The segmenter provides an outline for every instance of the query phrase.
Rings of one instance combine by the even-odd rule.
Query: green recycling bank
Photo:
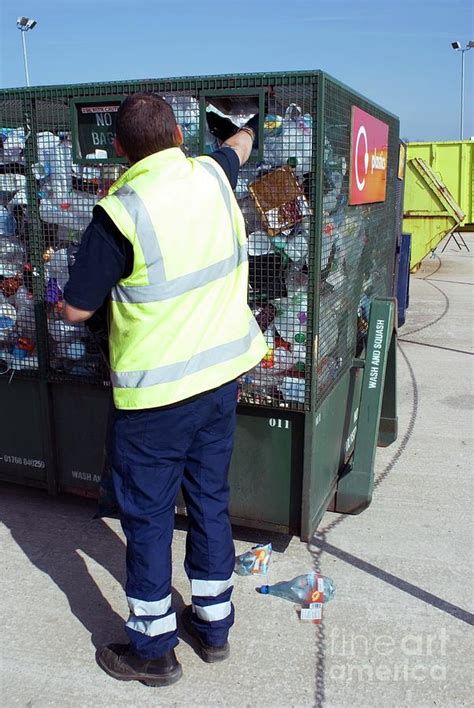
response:
[[[183,78],[1,90],[0,95],[0,397],[0,478],[57,492],[96,496],[104,461],[110,390],[108,371],[99,333],[68,325],[61,320],[62,288],[93,207],[126,168],[113,148],[116,114],[123,97],[137,91],[154,91],[170,102],[183,129],[187,156],[212,152],[219,144],[213,132],[213,115],[224,114],[237,124],[259,113],[259,146],[241,171],[236,195],[247,225],[249,267],[249,304],[267,341],[268,352],[259,366],[241,377],[235,450],[230,475],[232,520],[241,525],[297,534],[308,540],[326,509],[357,514],[371,503],[376,445],[390,445],[397,437],[396,390],[396,304],[392,297],[396,255],[402,215],[403,171],[399,169],[399,123],[396,117],[321,71]]]

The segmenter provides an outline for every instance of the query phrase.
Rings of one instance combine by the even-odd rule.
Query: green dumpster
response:
[[[407,144],[407,168],[405,186],[403,230],[412,233],[411,268],[415,267],[427,255],[450,233],[474,228],[473,204],[474,182],[474,141],[451,141],[449,142],[416,142]]]
[[[95,336],[85,327],[70,327],[61,321],[62,287],[95,203],[125,167],[112,148],[116,113],[124,96],[137,91],[154,91],[170,102],[183,129],[188,156],[211,151],[219,144],[209,127],[208,114],[218,111],[237,123],[259,112],[259,148],[241,171],[236,194],[246,221],[249,243],[249,303],[270,347],[262,363],[239,380],[238,425],[230,477],[232,519],[239,524],[299,534],[308,540],[327,507],[347,513],[360,513],[371,501],[376,444],[389,445],[397,436],[395,336],[396,307],[392,295],[395,250],[400,226],[397,213],[399,122],[394,116],[320,71],[199,77],[0,90],[0,399],[0,479],[95,497],[103,464],[110,395],[107,366]]]
[[[474,226],[474,140],[465,140],[463,141],[415,142],[407,144],[407,156],[409,160],[415,157],[422,158],[442,180],[465,216],[459,227],[473,230]]]

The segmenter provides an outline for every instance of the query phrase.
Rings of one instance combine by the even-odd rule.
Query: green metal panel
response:
[[[266,415],[260,415],[240,413],[237,418],[237,425],[234,450],[229,477],[231,489],[231,501],[230,510],[233,521],[250,526],[273,528],[288,532],[299,533],[300,527],[301,505],[302,447],[304,415],[299,414],[289,414],[281,410],[275,410]]]
[[[334,495],[338,478],[354,448],[359,417],[362,370],[353,366],[355,352],[364,350],[366,334],[366,316],[360,312],[375,297],[391,296],[395,251],[398,229],[396,203],[399,128],[397,119],[328,77],[324,77],[324,84],[318,83],[318,123],[316,153],[325,166],[323,183],[321,173],[315,180],[315,204],[323,206],[315,220],[317,263],[314,271],[320,274],[320,286],[315,291],[316,307],[314,329],[318,334],[314,365],[317,376],[313,387],[314,413],[305,417],[304,471],[302,511],[302,538],[308,540]],[[334,219],[328,196],[327,176],[340,159],[350,163],[350,144],[351,110],[354,105],[387,123],[389,127],[387,198],[381,203],[346,208],[346,221],[341,225]],[[325,232],[337,228],[338,240],[333,256],[329,251],[330,247],[325,240]],[[388,396],[386,402],[387,416],[392,415],[397,398]],[[348,198],[349,180],[347,176],[343,181],[342,196]],[[378,439],[374,433],[374,447]],[[332,145],[332,154],[326,147]]]
[[[234,522],[250,526],[299,533],[301,500],[302,436],[303,416],[280,411],[256,414],[251,410],[247,413],[238,413],[234,452],[229,477],[231,492],[231,515]],[[109,394],[97,388],[73,386],[66,384],[52,384],[57,446],[58,483],[61,490],[92,496],[96,495],[104,460],[106,428],[110,402]],[[81,425],[80,434],[76,427],[79,420]],[[178,507],[182,507],[182,501],[178,501]]]
[[[396,337],[393,335],[389,348],[385,378],[378,436],[378,445],[381,447],[387,447],[393,443],[398,438],[397,391],[397,346]],[[395,315],[395,322],[397,322],[397,315]]]
[[[96,494],[102,471],[105,457],[105,440],[110,402],[110,392],[97,387],[51,383],[57,453],[57,480],[60,489],[94,495]]]
[[[372,303],[371,308],[366,357],[364,363],[364,370],[355,442],[354,453],[338,482],[334,509],[339,512],[355,514],[360,512],[370,504],[374,482],[374,464],[382,404],[387,364],[391,346],[396,347],[395,321],[396,305],[394,300],[384,299],[375,299]]]
[[[0,126],[8,128],[26,127],[25,166],[27,201],[23,206],[27,228],[21,236],[27,244],[35,307],[38,360],[36,372],[18,372],[18,378],[37,377],[40,416],[44,419],[41,440],[47,452],[48,487],[95,495],[103,461],[109,390],[104,384],[108,376],[93,339],[84,334],[82,339],[87,349],[86,361],[78,365],[66,361],[50,329],[56,313],[45,295],[45,261],[50,243],[56,248],[80,237],[82,226],[66,202],[58,207],[65,210],[65,228],[44,223],[45,197],[34,172],[38,154],[38,132],[50,131],[68,142],[73,126],[70,109],[74,102],[116,98],[138,91],[152,91],[161,95],[193,99],[202,110],[207,96],[256,95],[269,115],[284,115],[286,107],[297,104],[312,128],[312,140],[304,146],[310,166],[298,180],[312,212],[308,219],[309,253],[302,280],[307,309],[305,367],[291,372],[304,389],[302,398],[283,398],[280,380],[247,398],[238,415],[235,452],[230,473],[233,519],[247,525],[299,532],[308,539],[333,496],[337,480],[353,449],[359,408],[362,371],[352,367],[353,359],[365,349],[367,306],[373,298],[390,296],[397,228],[396,181],[398,158],[398,119],[320,71],[195,77],[44,87],[0,91]],[[358,106],[389,125],[387,199],[381,203],[348,208],[351,118],[351,106]],[[89,188],[97,198],[98,184],[112,173],[94,161],[89,167],[99,167],[100,175],[85,187],[86,178],[75,176],[74,188],[86,202]],[[273,265],[259,266],[259,278],[286,280],[288,261],[282,258],[284,276]],[[384,402],[387,420],[393,420],[396,398],[393,389]],[[328,230],[332,226],[335,265],[328,263]],[[331,207],[332,174],[339,170],[341,181]],[[259,230],[260,220],[247,212],[248,232]],[[249,302],[255,307],[255,291],[249,292]],[[188,152],[195,155],[197,140]]]
[[[461,226],[474,225],[474,140],[464,141],[416,142],[407,144],[407,159],[418,157],[423,159],[433,170],[446,186],[465,215]]]
[[[408,160],[405,182],[404,213],[403,230],[411,234],[411,254],[410,267],[414,267],[431,251],[435,249],[439,242],[449,233],[459,226],[464,218],[464,214],[445,184],[425,160],[420,157],[413,157]]]
[[[339,471],[344,467],[345,461],[352,450],[354,442],[354,431],[357,421],[362,377],[361,370],[353,368],[347,371],[327,396],[316,413],[305,416],[305,440],[301,538],[309,541],[335,493]]]
[[[9,382],[9,375],[5,375],[0,378],[0,479],[18,483],[43,487],[47,486],[48,465],[47,452],[45,448],[46,439],[44,435],[42,408],[40,394],[40,382],[13,377]]]

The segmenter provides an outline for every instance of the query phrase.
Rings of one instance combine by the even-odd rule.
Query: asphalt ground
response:
[[[124,579],[124,539],[117,521],[92,521],[93,502],[70,497],[50,498],[42,491],[0,484],[1,602],[0,698],[2,706],[102,706],[106,707],[165,706],[361,706],[472,706],[473,606],[473,292],[474,238],[473,234],[464,236],[471,251],[459,251],[452,241],[445,251],[425,260],[411,280],[411,300],[406,323],[399,332],[398,381],[400,431],[396,444],[376,452],[376,488],[372,505],[359,517],[327,513],[309,545],[294,538],[236,529],[236,548],[240,554],[256,541],[275,544],[267,582],[277,582],[317,568],[334,580],[337,596],[326,608],[322,625],[301,624],[292,603],[255,593],[259,579],[236,577],[234,597],[237,620],[231,635],[231,658],[222,664],[206,665],[197,657],[193,642],[182,629],[177,654],[183,666],[183,678],[174,686],[159,689],[115,681],[100,670],[94,661],[95,648],[106,642],[124,640],[123,623],[128,613],[122,587]],[[189,587],[183,568],[185,532],[181,524],[174,536],[173,601],[178,612],[189,600]]]

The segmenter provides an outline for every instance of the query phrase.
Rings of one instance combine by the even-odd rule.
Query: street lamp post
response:
[[[464,126],[464,54],[472,48],[474,48],[474,41],[469,41],[463,49],[460,43],[456,41],[451,43],[452,48],[456,51],[460,51],[462,59],[461,60],[461,98],[460,121],[460,140],[463,140]]]
[[[17,28],[21,31],[23,51],[24,62],[26,82],[27,86],[30,86],[26,46],[25,34],[28,30],[32,30],[37,24],[36,20],[30,18],[24,17],[19,17],[17,20]]]

